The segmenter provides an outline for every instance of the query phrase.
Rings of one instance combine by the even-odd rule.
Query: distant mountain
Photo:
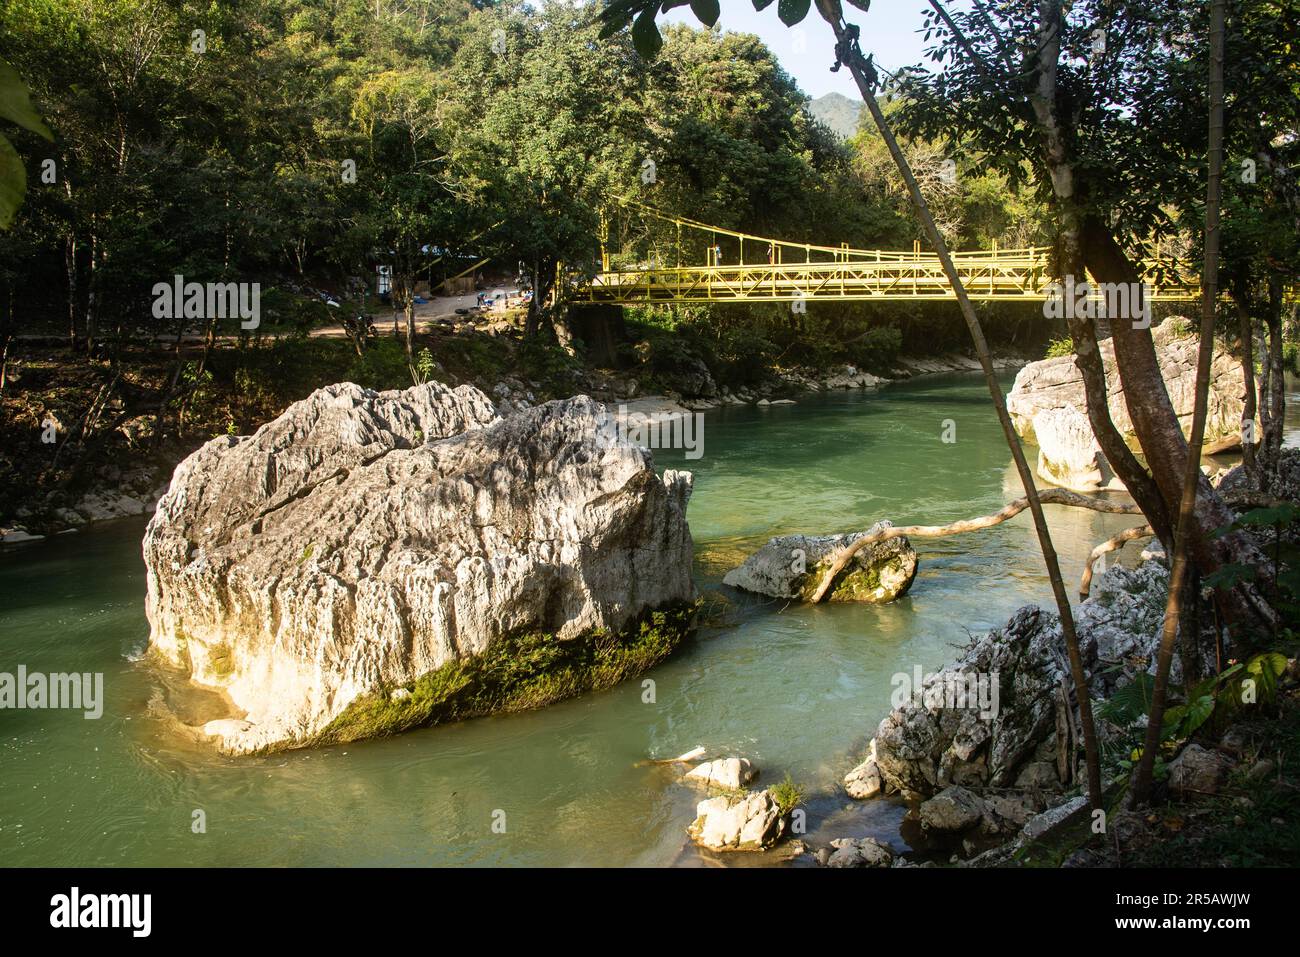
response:
[[[851,138],[857,131],[860,115],[865,105],[862,101],[847,97],[837,92],[832,92],[811,100],[810,109],[813,116],[822,122],[843,139]]]

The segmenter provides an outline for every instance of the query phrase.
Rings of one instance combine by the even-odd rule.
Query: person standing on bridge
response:
[[[713,264],[715,267],[721,265],[721,249],[720,244],[715,244],[712,251],[713,255]]]

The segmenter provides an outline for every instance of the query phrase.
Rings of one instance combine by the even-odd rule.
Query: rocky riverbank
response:
[[[893,382],[924,375],[980,371],[979,361],[968,355],[957,353],[934,357],[899,357],[889,376],[877,376],[848,365],[821,372],[809,370],[787,372],[754,386],[733,390],[716,385],[706,371],[692,383],[699,392],[645,394],[635,376],[587,370],[576,394],[589,395],[612,409],[644,414],[675,414],[708,410],[726,405],[776,405],[797,403],[799,396],[820,392],[878,388]],[[86,491],[69,500],[65,490],[51,490],[45,497],[22,505],[8,520],[0,521],[0,547],[39,541],[51,535],[69,532],[96,522],[151,515],[167,488],[175,466],[195,450],[171,441],[159,448],[152,461],[143,461],[126,470],[109,464],[94,471]],[[511,375],[480,384],[502,414],[532,408],[545,398],[543,383]],[[1030,360],[1014,354],[997,355],[995,363],[1000,370],[1018,369]]]

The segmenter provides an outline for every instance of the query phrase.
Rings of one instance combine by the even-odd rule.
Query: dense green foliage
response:
[[[53,182],[35,181],[13,231],[0,238],[0,324],[113,343],[138,334],[175,336],[178,321],[152,318],[149,307],[152,285],[178,274],[201,281],[258,281],[269,298],[315,285],[357,298],[380,262],[393,264],[399,293],[418,277],[440,280],[481,255],[525,274],[543,301],[561,263],[580,272],[594,268],[601,212],[610,211],[614,254],[636,259],[650,251],[702,260],[705,237],[692,235],[679,250],[670,225],[619,214],[620,196],[726,227],[798,241],[908,247],[916,231],[869,140],[850,149],[810,116],[806,98],[757,37],[676,27],[665,31],[660,56],[649,63],[636,56],[627,35],[597,42],[596,4],[471,3],[466,0],[423,0],[393,8],[360,0],[262,0],[218,7],[193,2],[14,0],[0,9],[0,56],[15,65],[56,135],[52,145],[23,130],[14,140],[28,169],[53,161]],[[1024,214],[997,184],[971,183],[953,201],[971,244],[1022,236]],[[268,309],[268,322],[284,322],[289,305]]]

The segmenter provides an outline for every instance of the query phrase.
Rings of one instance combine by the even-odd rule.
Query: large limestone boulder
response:
[[[1071,406],[1082,412],[1087,408],[1082,377],[1071,354],[1031,363],[1020,369],[1006,403],[1019,435],[1038,445],[1036,417],[1045,410],[1056,410]],[[1185,434],[1190,432],[1194,404],[1198,338],[1186,332],[1188,321],[1173,316],[1151,330],[1166,387]],[[1239,443],[1244,400],[1244,381],[1241,363],[1227,351],[1218,346],[1212,364],[1206,432],[1206,446],[1209,451],[1225,450]],[[1131,444],[1135,443],[1133,428],[1114,358],[1113,342],[1108,338],[1099,344],[1108,386],[1108,407],[1116,427]]]
[[[773,538],[738,567],[728,572],[723,580],[726,585],[777,598],[809,600],[837,552],[863,535],[880,531],[892,523],[881,521],[864,533],[818,536],[791,535]],[[911,585],[917,570],[916,554],[905,536],[871,544],[859,551],[850,564],[835,580],[828,598],[833,601],[888,602],[900,597]]]
[[[239,753],[382,734],[440,720],[535,704],[616,680],[667,655],[690,615],[651,612],[683,608],[693,597],[691,540],[685,516],[691,474],[669,471],[659,480],[648,451],[617,442],[610,418],[586,396],[549,403],[503,417],[478,389],[432,384],[381,394],[346,383],[319,390],[250,436],[215,438],[181,463],[145,534],[151,650],[198,684],[222,692],[233,712],[204,726],[225,751]],[[546,682],[547,670],[561,672],[563,681]]]
[[[1039,450],[1036,471],[1041,478],[1055,485],[1077,492],[1090,492],[1105,489],[1122,489],[1122,485],[1114,475],[1094,436],[1086,415],[1071,404],[1060,408],[1042,409],[1033,416],[1033,428]]]
[[[918,810],[922,826],[928,830],[944,833],[960,833],[981,822],[986,809],[980,798],[965,788],[954,785],[946,788],[921,804]]]
[[[955,662],[925,679],[925,687],[963,684],[973,677],[995,680],[999,689],[997,708],[991,715],[977,707],[953,707],[938,694],[916,696],[891,712],[879,723],[874,742],[874,764],[885,788],[929,797],[954,784],[982,787],[1012,787],[1026,767],[1054,755],[1057,740],[1069,741],[1071,721],[1062,708],[1062,687],[1071,687],[1058,617],[1033,605],[1018,610],[1003,627],[976,638]],[[1151,560],[1132,570],[1116,565],[1095,582],[1091,597],[1079,606],[1075,618],[1094,700],[1108,697],[1122,678],[1112,666],[1115,662],[1154,658],[1163,620],[1169,570],[1161,563]],[[1060,754],[1071,754],[1075,745],[1067,744]]]

